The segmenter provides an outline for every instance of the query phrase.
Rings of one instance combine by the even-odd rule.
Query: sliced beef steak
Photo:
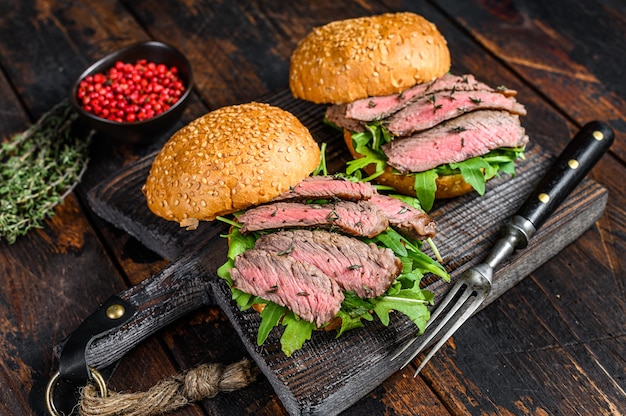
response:
[[[374,203],[378,208],[382,210],[389,219],[390,226],[409,239],[415,239],[422,240],[434,237],[436,232],[436,224],[428,214],[407,204],[396,198],[379,194],[375,194],[370,201]]]
[[[388,159],[388,164],[402,173],[419,172],[433,168],[442,164],[462,161],[485,154],[492,150],[503,147],[513,147],[524,146],[528,141],[524,128],[520,125],[519,116],[511,114],[505,111],[481,110],[471,112],[440,124],[426,131],[395,140],[382,146],[384,152]]]
[[[281,256],[262,250],[253,249],[245,252],[235,258],[234,267],[229,271],[235,287],[245,292],[276,303],[290,309],[301,318],[310,322],[315,322],[318,327],[332,319],[338,312],[344,297],[338,284],[316,267],[310,264],[301,262],[289,256]]]
[[[361,298],[371,298],[376,297],[384,293],[402,270],[402,264],[389,248],[380,248],[374,244],[367,244],[355,238],[331,232],[319,230],[289,230],[263,235],[256,242],[255,249],[264,250],[293,258],[299,261],[311,264],[317,267],[334,280],[346,291],[352,291]]]
[[[334,124],[339,127],[355,132],[360,132],[366,130],[365,126],[365,122],[347,117],[346,114],[347,104],[342,104],[338,105],[333,105],[328,107],[326,111],[325,116],[326,120]]]
[[[409,104],[386,120],[385,123],[388,130],[396,136],[406,136],[418,131],[426,130],[444,121],[451,119],[468,112],[483,109],[505,110],[514,114],[525,115],[526,111],[524,106],[517,102],[514,98],[506,96],[498,92],[484,91],[446,91],[426,95]]]
[[[444,91],[495,91],[486,84],[477,81],[473,75],[466,75],[458,76],[450,74],[446,74],[428,83],[418,84],[398,94],[386,96],[365,98],[346,105],[343,113],[344,117],[354,120],[367,121],[381,120],[395,113],[403,108],[408,104],[425,95],[437,93]],[[514,90],[509,92],[514,94]]]
[[[278,201],[295,200],[336,199],[340,199],[354,201],[369,199],[376,191],[374,187],[368,182],[352,182],[346,179],[330,176],[311,176],[294,186],[288,191],[273,199],[272,202]]]
[[[308,204],[293,202],[278,202],[260,206],[250,209],[236,219],[242,224],[241,232],[244,233],[263,230],[304,227],[308,228],[315,227],[338,229],[347,234],[357,236],[372,237],[384,231],[389,225],[388,219],[375,205],[368,201],[353,202],[349,201],[341,201],[336,203],[320,204]]]

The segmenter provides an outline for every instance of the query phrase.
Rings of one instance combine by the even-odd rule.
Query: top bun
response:
[[[153,213],[166,219],[176,221],[189,229],[194,229],[200,220],[214,220],[216,216],[228,214],[250,206],[266,202],[279,195],[304,179],[319,166],[320,158],[320,149],[305,126],[292,114],[279,108],[258,102],[220,108],[193,121],[174,134],[164,146],[152,164],[148,178],[142,189],[147,199],[148,206]]]
[[[291,57],[290,68],[290,87],[294,97],[318,103],[341,104],[372,96],[388,95],[398,93],[416,84],[430,81],[445,74],[450,68],[450,55],[447,43],[434,24],[414,13],[404,12],[336,21],[315,29],[301,41]]]

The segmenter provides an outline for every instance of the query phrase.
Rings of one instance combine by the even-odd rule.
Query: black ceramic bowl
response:
[[[165,43],[154,41],[148,41],[129,46],[112,53],[94,63],[82,73],[74,84],[71,91],[71,102],[78,112],[82,120],[95,130],[120,142],[137,143],[149,143],[159,138],[169,131],[180,119],[189,99],[193,83],[193,78],[191,65],[185,56],[175,48]],[[158,64],[160,63],[178,68],[178,74],[185,86],[185,91],[178,101],[167,110],[149,119],[133,122],[118,122],[99,117],[85,110],[78,99],[77,94],[79,84],[86,76],[106,72],[118,61],[134,64],[139,59],[144,59]]]

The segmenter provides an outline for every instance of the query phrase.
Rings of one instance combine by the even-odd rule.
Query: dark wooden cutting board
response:
[[[230,299],[230,291],[214,272],[226,259],[226,241],[219,235],[226,229],[222,223],[204,223],[194,232],[187,231],[150,213],[140,190],[147,176],[154,154],[136,162],[91,190],[89,196],[90,205],[97,214],[135,237],[148,247],[172,262],[164,271],[119,295],[138,307],[137,317],[119,330],[93,343],[88,353],[88,362],[98,368],[104,367],[120,358],[135,345],[168,323],[203,305],[217,304],[225,311],[252,357],[272,385],[288,412],[293,415],[335,415],[350,406],[399,369],[403,360],[389,361],[394,352],[415,333],[415,326],[403,316],[394,315],[388,328],[376,322],[366,324],[365,328],[349,331],[336,340],[334,332],[315,332],[304,348],[288,358],[280,350],[279,333],[275,330],[262,347],[255,345],[260,320],[256,312],[240,312]],[[496,239],[499,229],[514,213],[552,162],[553,157],[531,141],[526,159],[518,164],[516,176],[496,178],[488,183],[486,194],[482,197],[473,194],[438,203],[430,213],[439,225],[435,241],[454,282],[464,270],[483,259]],[[607,201],[607,190],[588,179],[583,181],[555,214],[536,234],[527,248],[516,253],[495,272],[493,289],[484,306],[491,302],[577,238],[602,215]],[[342,170],[348,155],[339,132],[322,123],[324,107],[293,99],[287,90],[259,99],[292,112],[306,125],[317,140],[328,144],[327,155],[330,171]],[[451,285],[427,276],[425,283],[435,294],[435,301],[439,301]]]

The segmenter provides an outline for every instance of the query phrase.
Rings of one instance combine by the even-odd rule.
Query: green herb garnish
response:
[[[0,149],[0,238],[6,239],[10,245],[15,242],[18,236],[24,235],[33,228],[41,228],[44,220],[54,215],[54,207],[61,203],[80,180],[88,164],[88,150],[93,131],[84,136],[76,134],[72,127],[78,115],[71,107],[67,99],[58,104],[24,132],[13,135],[10,139],[2,141]]]

